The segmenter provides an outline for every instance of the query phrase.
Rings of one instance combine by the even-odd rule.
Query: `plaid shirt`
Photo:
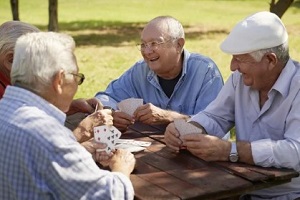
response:
[[[133,199],[134,194],[132,185],[129,179],[123,174],[99,169],[89,153],[77,142],[72,132],[63,126],[65,119],[65,114],[43,99],[29,91],[13,86],[8,86],[6,90],[3,98],[0,103],[0,199],[28,199],[32,200],[37,199],[61,199],[65,200],[70,199]]]

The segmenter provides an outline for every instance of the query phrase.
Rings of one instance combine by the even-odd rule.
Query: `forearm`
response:
[[[251,148],[251,143],[249,142],[242,141],[238,141],[237,144],[237,149],[239,157],[239,162],[241,162],[254,165],[255,164],[253,160]]]
[[[183,119],[187,120],[191,117],[187,115],[186,115],[173,111],[169,110],[165,110],[164,118],[166,122],[166,123],[170,123],[174,121],[176,119]]]

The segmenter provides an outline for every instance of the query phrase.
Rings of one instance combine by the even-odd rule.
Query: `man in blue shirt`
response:
[[[290,168],[300,172],[300,75],[300,64],[289,57],[288,34],[286,28],[278,16],[269,12],[259,12],[249,16],[237,24],[221,45],[222,51],[232,55],[230,68],[233,72],[215,100],[205,109],[192,117],[190,123],[198,126],[202,129],[198,133],[180,136],[173,123],[169,124],[165,133],[166,145],[177,152],[182,144],[195,156],[208,161],[219,161],[242,162],[265,167]],[[300,198],[300,176],[285,184],[255,191],[245,195],[241,199],[263,200],[261,199],[288,200]],[[236,141],[226,141],[218,139],[234,126],[236,131]]]
[[[38,32],[24,35],[18,39],[15,47],[13,64],[11,70],[11,80],[12,86],[7,86],[3,97],[0,102],[0,199],[28,199],[32,200],[47,199],[67,200],[82,199],[134,199],[134,192],[129,177],[134,168],[135,160],[134,155],[125,150],[117,150],[107,162],[111,171],[100,169],[94,161],[91,154],[81,145],[77,141],[72,131],[64,126],[66,115],[78,87],[84,80],[84,76],[79,71],[74,53],[75,43],[71,37],[63,34],[48,32]],[[112,122],[111,113],[101,112],[101,118],[109,117]]]
[[[97,93],[96,97],[100,99],[104,106],[108,106],[116,110],[113,115],[114,119],[114,125],[121,130],[126,130],[128,126],[137,120],[147,124],[167,124],[171,122],[176,118],[182,118],[186,119],[204,109],[216,97],[223,85],[223,79],[215,63],[208,57],[198,54],[190,53],[184,49],[185,39],[183,27],[179,21],[172,17],[168,16],[161,16],[153,19],[145,26],[141,34],[141,44],[137,45],[144,59],[139,61],[127,71],[119,78],[110,83],[105,91]],[[145,105],[139,106],[132,117],[123,112],[118,111],[117,103],[127,98],[142,98]]]

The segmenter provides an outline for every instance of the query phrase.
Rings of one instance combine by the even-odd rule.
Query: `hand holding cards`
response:
[[[118,103],[118,107],[120,111],[124,112],[131,116],[133,116],[133,114],[138,107],[143,105],[143,99],[135,98],[128,98],[130,99],[126,99]]]
[[[108,155],[111,151],[115,150],[115,147],[116,143],[120,137],[121,136],[121,132],[115,127],[113,126],[104,125],[100,126],[94,127],[94,137],[96,142],[99,142],[107,144],[107,147],[104,149]],[[100,149],[96,150],[99,151],[103,151]]]
[[[180,135],[180,139],[181,137],[181,136],[189,134],[202,133],[202,130],[199,128],[190,123],[189,123],[184,119],[175,119],[174,122],[175,126],[178,131]],[[186,146],[181,146],[181,149],[186,149]]]

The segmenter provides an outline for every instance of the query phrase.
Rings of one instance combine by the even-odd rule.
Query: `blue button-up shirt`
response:
[[[282,72],[268,94],[268,98],[261,110],[259,104],[259,95],[257,90],[254,90],[244,84],[242,76],[239,72],[235,72],[231,75],[216,99],[202,112],[194,116],[191,120],[197,122],[202,125],[209,134],[221,137],[235,125],[236,135],[237,140],[251,142],[251,146],[252,154],[255,164],[266,167],[278,167],[291,168],[300,171],[300,64],[289,60]],[[254,192],[254,194],[261,195],[267,198],[278,195],[282,199],[294,199],[300,196],[300,178],[294,178],[291,183],[286,184]],[[280,195],[286,195],[285,197]]]
[[[133,199],[134,194],[132,185],[129,179],[123,174],[99,169],[92,158],[91,154],[86,151],[76,140],[72,132],[64,126],[65,114],[59,110],[54,106],[40,97],[27,90],[9,85],[6,90],[3,98],[0,102],[0,199],[21,199],[39,200],[56,199],[62,200],[87,199]]]
[[[215,99],[223,85],[223,80],[220,72],[215,63],[209,58],[198,54],[190,53],[186,50],[184,50],[184,56],[182,74],[178,82],[175,86],[174,90],[170,98],[165,94],[159,83],[158,78],[154,71],[152,71],[144,60],[138,62],[127,71],[119,78],[111,82],[105,91],[97,93],[95,97],[99,98],[104,105],[117,109],[117,103],[128,98],[142,98],[145,103],[151,103],[154,105],[163,109],[176,111],[183,114],[189,115],[193,115],[204,109],[211,101]]]

